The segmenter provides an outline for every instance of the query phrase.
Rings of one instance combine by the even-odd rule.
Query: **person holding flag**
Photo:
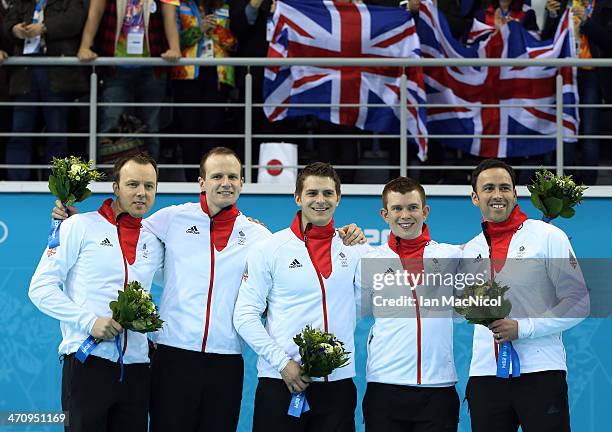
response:
[[[254,247],[247,259],[248,273],[244,278],[236,302],[233,320],[236,330],[258,355],[258,383],[255,399],[253,431],[317,431],[353,431],[356,400],[356,389],[352,379],[355,374],[354,357],[345,365],[323,378],[315,379],[303,374],[297,344],[294,339],[309,324],[313,329],[332,334],[343,344],[346,352],[355,353],[354,336],[356,318],[354,278],[359,259],[370,249],[367,245],[346,246],[336,234],[333,217],[340,200],[340,179],[333,167],[326,163],[318,162],[306,166],[297,179],[294,197],[299,209],[291,226],[274,234]],[[303,404],[293,405],[299,399]],[[262,315],[267,319],[264,327]]]
[[[472,432],[516,432],[519,426],[528,431],[549,432],[570,431],[565,354],[561,333],[579,323],[589,313],[588,296],[584,280],[568,238],[563,231],[543,221],[529,219],[517,204],[514,170],[504,162],[496,159],[488,159],[481,162],[472,173],[472,202],[482,213],[482,232],[465,245],[460,270],[469,273],[476,267],[489,266],[491,279],[508,287],[507,297],[512,303],[511,317],[494,321],[489,327],[477,325],[474,330],[472,359],[466,393],[470,411]]]
[[[359,266],[356,284],[361,287],[362,313],[369,315],[373,309],[375,321],[368,338],[368,356],[366,372],[367,388],[363,402],[366,432],[425,431],[447,432],[456,431],[459,419],[459,398],[454,386],[457,380],[453,357],[453,309],[439,311],[427,310],[417,302],[412,306],[397,308],[389,306],[377,308],[372,295],[395,299],[391,291],[375,290],[370,276],[401,272],[419,275],[426,271],[438,274],[455,274],[461,255],[461,249],[454,245],[438,243],[430,238],[429,226],[425,223],[430,211],[423,186],[411,178],[399,177],[385,184],[382,195],[383,208],[379,211],[391,230],[389,241],[369,253]],[[444,287],[430,285],[424,281],[416,286],[401,286],[396,294],[407,295],[413,298],[433,298],[443,291]]]
[[[107,199],[97,211],[75,215],[64,221],[60,228],[60,246],[46,249],[34,274],[29,289],[29,296],[36,307],[46,314],[60,321],[62,337],[58,352],[63,360],[62,383],[62,410],[68,412],[69,432],[147,432],[148,424],[150,374],[147,335],[125,330],[113,319],[109,303],[117,299],[117,293],[125,288],[128,282],[137,281],[149,292],[155,274],[163,265],[163,246],[157,238],[142,228],[142,218],[153,206],[156,194],[158,173],[156,162],[146,154],[136,154],[115,163],[113,188],[115,199]],[[102,341],[89,352],[84,346],[90,335]],[[119,334],[123,334],[121,351],[112,340]],[[124,373],[120,383],[120,358],[123,364]],[[82,351],[90,353],[85,359],[78,359]]]

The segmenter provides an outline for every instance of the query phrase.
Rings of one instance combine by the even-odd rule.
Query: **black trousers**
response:
[[[153,356],[152,369],[151,406],[150,414],[151,418],[150,431],[158,432],[236,431],[241,405],[244,367],[242,355],[205,353],[181,349],[159,344]]]
[[[306,398],[311,409],[297,418],[287,414],[292,395],[282,379],[260,378],[258,384],[255,397],[253,427],[254,432],[349,432],[353,432],[355,428],[354,413],[356,405],[356,388],[351,378],[330,382],[314,382],[309,385],[306,391]]]
[[[367,387],[363,402],[363,409],[366,432],[457,432],[459,417],[459,397],[454,387],[416,387],[369,382]]]
[[[520,424],[524,432],[570,432],[570,426],[566,376],[565,371],[544,371],[546,372],[526,373],[517,378],[503,379],[492,376],[470,377],[466,389],[466,397],[468,401],[473,432],[516,432]]]
[[[64,357],[62,376],[62,409],[68,412],[68,419],[69,425],[64,428],[66,432],[147,432],[150,386],[150,371],[149,364],[125,364],[123,382],[119,382],[120,370],[118,363],[90,355],[83,364],[72,354]]]

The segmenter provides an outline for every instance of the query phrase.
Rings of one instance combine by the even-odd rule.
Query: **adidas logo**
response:
[[[194,234],[199,235],[200,233],[195,225],[186,230],[186,233],[190,234]]]
[[[393,269],[389,267],[385,272],[384,274],[394,274],[394,270]]]
[[[242,231],[239,231],[238,235],[241,237],[245,237],[245,233],[241,230]]]
[[[289,268],[297,268],[302,267],[302,264],[296,259],[294,259],[289,266]]]
[[[474,263],[482,261],[482,256],[480,253],[473,261]]]
[[[102,246],[108,246],[113,247],[113,245],[108,238],[106,238],[99,244]]]

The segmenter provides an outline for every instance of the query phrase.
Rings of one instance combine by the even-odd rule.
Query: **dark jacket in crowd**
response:
[[[250,0],[232,0],[230,3],[230,30],[238,38],[238,48],[235,57],[267,57],[268,43],[266,39],[267,19],[270,14],[272,0],[264,0],[259,9],[256,21],[252,25],[248,22],[245,9]],[[255,67],[250,69],[253,76],[253,90],[254,100],[261,98],[263,86],[263,67]],[[246,68],[241,67],[237,69],[236,77],[238,86],[243,88]]]
[[[597,0],[591,17],[581,26],[580,30],[588,39],[591,52],[594,58],[612,58],[612,0]],[[604,99],[606,103],[612,103],[612,72],[611,68],[597,67],[599,81]]]
[[[46,50],[38,55],[55,57],[76,56],[79,46],[86,13],[82,0],[47,0],[44,12],[44,21],[47,31],[43,36],[45,40]],[[48,67],[51,90],[56,93],[81,93],[87,91],[87,82],[82,68],[74,67]],[[23,56],[24,40],[13,37],[12,28],[17,24],[23,22],[27,24],[32,23],[36,0],[15,0],[7,14],[4,24],[11,40],[11,50],[7,53],[14,56]],[[31,67],[19,67],[13,69],[10,73],[9,91],[12,96],[29,94],[31,84]]]

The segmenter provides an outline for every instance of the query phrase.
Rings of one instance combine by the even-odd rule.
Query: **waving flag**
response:
[[[419,43],[414,22],[408,11],[402,9],[370,6],[359,3],[337,3],[319,0],[284,0],[278,2],[272,21],[273,30],[267,57],[310,57],[387,58],[391,57],[420,58]],[[355,126],[361,129],[377,132],[398,134],[400,125],[400,79],[403,69],[396,67],[375,67],[369,66],[329,67],[293,66],[266,68],[264,92],[265,104],[264,111],[270,121],[296,116],[313,115],[331,123]],[[426,111],[423,106],[415,107],[426,102],[421,68],[408,68],[407,73],[408,134],[421,137],[415,140],[421,160],[426,158]],[[331,107],[294,107],[278,106],[288,104],[331,104]],[[337,104],[357,104],[361,106],[341,107]],[[382,106],[366,107],[365,104],[377,104]]]
[[[430,134],[494,135],[486,138],[463,137],[443,140],[444,143],[482,157],[512,157],[547,153],[555,149],[556,122],[555,107],[543,107],[538,105],[555,104],[555,78],[559,69],[548,67],[440,67],[424,69],[428,104],[453,104],[449,107],[428,109],[428,129]],[[466,48],[452,37],[447,22],[434,6],[429,0],[421,4],[418,32],[421,42],[422,57],[429,58],[556,58],[574,57],[574,47],[572,23],[566,10],[553,40],[539,41],[516,22],[503,26],[500,32],[491,32],[489,37],[477,45]],[[563,80],[563,104],[577,104],[576,69],[567,67],[560,70]],[[563,125],[566,141],[574,141],[578,123],[578,113],[576,108],[565,107],[563,111]],[[481,26],[478,30],[486,33],[487,29]],[[488,105],[502,104],[501,108]],[[535,138],[523,137],[534,134]],[[488,106],[472,106],[480,104]]]

